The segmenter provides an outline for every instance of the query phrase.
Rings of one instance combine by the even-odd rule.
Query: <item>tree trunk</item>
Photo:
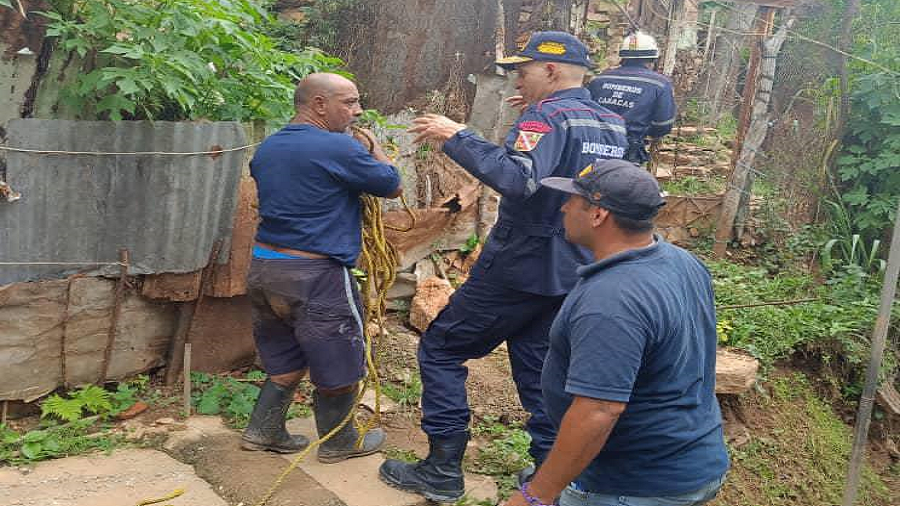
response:
[[[727,189],[723,201],[722,210],[716,229],[715,255],[720,258],[724,255],[728,241],[731,236],[742,201],[748,205],[754,175],[753,168],[756,154],[765,139],[768,129],[768,108],[774,80],[777,56],[795,19],[791,18],[778,29],[778,33],[764,41],[758,82],[751,115],[751,121],[736,164],[727,185]],[[749,87],[755,83],[746,83]]]
[[[722,115],[737,103],[737,94],[736,89],[737,77],[741,64],[740,50],[745,46],[746,36],[741,34],[750,30],[758,9],[757,5],[740,3],[735,5],[733,9],[728,9],[728,18],[724,29],[720,31],[715,44],[715,53],[709,61],[709,65],[706,70],[705,96],[708,100],[708,109],[707,116],[709,124],[715,125],[721,119]]]
[[[393,113],[411,105],[422,105],[423,98],[430,91],[444,89],[457,61],[457,53],[462,60],[462,77],[491,67],[495,52],[495,34],[498,0],[381,0],[367,5],[366,17],[353,25],[342,25],[339,44],[348,49],[347,59],[350,69],[358,76],[366,101],[366,106],[380,109],[383,113]]]

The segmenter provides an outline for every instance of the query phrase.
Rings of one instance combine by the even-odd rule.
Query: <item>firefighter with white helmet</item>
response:
[[[659,49],[654,37],[640,31],[636,31],[626,36],[618,53],[621,59],[620,66],[603,72],[588,84],[593,100],[625,118],[628,135],[629,148],[625,156],[627,160],[640,164],[650,160],[644,145],[646,137],[660,138],[670,132],[675,120],[676,110],[672,85],[669,78],[650,69],[651,66],[659,56]]]

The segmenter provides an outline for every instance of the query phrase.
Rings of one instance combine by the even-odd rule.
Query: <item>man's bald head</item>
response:
[[[293,121],[309,123],[328,131],[337,132],[344,132],[362,113],[359,93],[355,84],[350,80],[340,75],[331,73],[313,73],[300,80],[295,89],[294,98],[295,109],[297,113]]]
[[[327,99],[338,92],[350,90],[356,91],[356,85],[350,80],[338,74],[330,73],[313,73],[300,80],[295,88],[294,97],[294,102],[295,108],[299,109],[303,106],[309,106],[317,95]]]

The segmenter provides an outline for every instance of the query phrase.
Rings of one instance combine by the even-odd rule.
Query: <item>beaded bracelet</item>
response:
[[[555,505],[542,503],[539,499],[533,496],[529,493],[527,489],[531,482],[526,482],[521,485],[519,490],[523,496],[530,506],[553,506]]]

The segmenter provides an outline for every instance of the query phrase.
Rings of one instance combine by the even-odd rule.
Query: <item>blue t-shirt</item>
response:
[[[384,197],[396,191],[400,183],[397,168],[378,161],[357,141],[347,134],[329,132],[308,124],[290,124],[266,139],[258,148],[251,162],[251,174],[258,188],[260,222],[256,237],[258,241],[276,246],[327,255],[348,266],[354,265],[361,249],[361,210],[359,200],[361,192]]]
[[[580,281],[567,297],[550,330],[550,346],[543,369],[542,385],[547,413],[558,427],[574,396],[628,403],[602,450],[575,481],[583,490],[611,495],[650,496],[681,494],[695,491],[726,473],[729,464],[723,436],[721,414],[715,394],[716,321],[711,279],[704,265],[689,253],[658,238],[655,244],[645,248],[627,251],[579,269]]]

